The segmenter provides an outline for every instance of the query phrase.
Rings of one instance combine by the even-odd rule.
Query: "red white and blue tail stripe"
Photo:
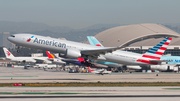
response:
[[[160,60],[161,56],[162,56],[167,48],[167,47],[171,41],[173,39],[169,37],[168,37],[166,38],[158,44],[152,48],[144,54],[142,55],[142,59],[151,60]]]

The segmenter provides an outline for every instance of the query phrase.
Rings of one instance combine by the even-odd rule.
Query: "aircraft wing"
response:
[[[124,46],[120,46],[122,47],[108,48],[102,49],[88,50],[82,50],[81,53],[85,55],[89,55],[93,56],[96,55],[94,56],[99,56],[100,54],[111,53],[114,51],[116,51],[116,50],[124,48]]]
[[[61,59],[62,61],[69,62],[75,62],[79,60],[75,59]]]
[[[95,65],[94,68],[108,68],[108,66],[106,65],[96,63],[92,63]]]
[[[100,71],[98,72],[101,73],[102,73],[106,70],[104,69]]]
[[[36,60],[36,62],[41,62],[42,63],[48,59],[40,57],[36,57],[32,59]]]

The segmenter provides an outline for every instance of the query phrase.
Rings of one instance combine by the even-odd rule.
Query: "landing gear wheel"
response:
[[[16,45],[15,50],[16,48],[18,54],[20,51],[20,46]]]

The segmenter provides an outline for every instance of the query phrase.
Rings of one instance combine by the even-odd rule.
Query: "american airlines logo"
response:
[[[33,42],[34,43],[36,43],[46,45],[53,46],[57,47],[66,48],[66,44],[64,43],[57,42],[53,40],[53,41],[46,40],[35,38]]]
[[[27,42],[30,42],[32,40],[30,39],[34,37],[35,36],[30,36],[32,37],[28,39]]]

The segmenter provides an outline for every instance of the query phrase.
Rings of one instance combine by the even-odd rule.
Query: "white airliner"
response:
[[[14,56],[7,48],[3,47],[4,53],[6,57],[7,60],[9,60],[13,62],[17,62],[30,63],[36,63],[37,61],[40,62],[44,62],[48,63],[52,62],[48,60],[48,57],[14,57]]]
[[[98,63],[93,63],[89,62],[85,63],[84,58],[81,57],[76,59],[70,59],[66,58],[58,57],[56,55],[55,56],[53,52],[47,51],[46,52],[46,53],[50,61],[52,61],[52,63],[64,65],[68,64],[72,64],[80,66],[87,66],[88,67],[89,66],[93,68],[107,68],[107,66],[106,65],[96,64]]]
[[[104,75],[105,74],[111,74],[113,72],[111,71],[107,71],[106,69],[94,70],[89,67],[88,68],[88,72],[91,73]]]
[[[46,37],[38,35],[30,34],[25,34],[21,33],[23,34],[15,34],[8,37],[8,40],[11,42],[21,46],[27,47],[40,49],[48,51],[56,52],[57,53],[61,53],[65,54],[65,57],[75,58],[82,57],[86,59],[95,60],[100,60],[118,63],[120,64],[131,65],[155,65],[160,64],[165,61],[161,60],[160,59],[167,47],[172,39],[168,37],[166,38],[158,44],[144,54],[140,54],[126,51],[118,50],[124,48],[124,46],[120,47],[113,47],[115,48],[107,47],[100,47],[82,43],[64,40],[59,39],[55,38]]]

